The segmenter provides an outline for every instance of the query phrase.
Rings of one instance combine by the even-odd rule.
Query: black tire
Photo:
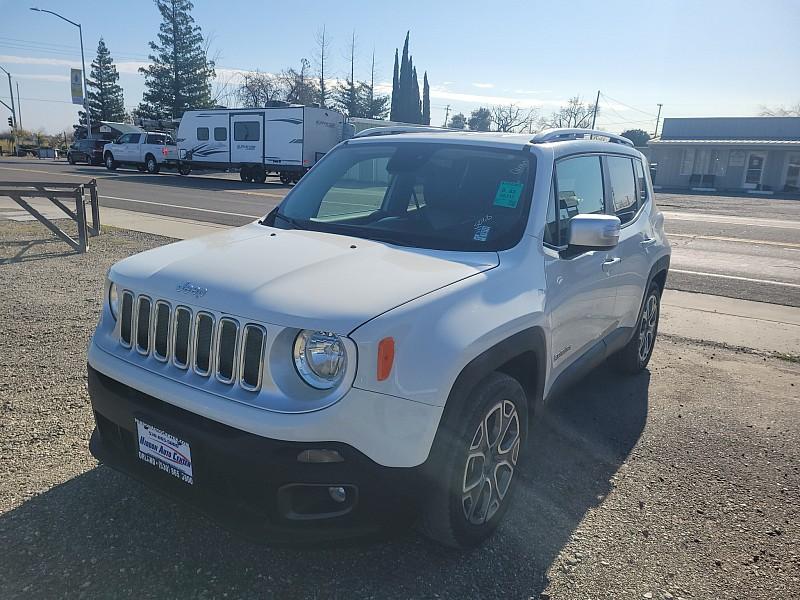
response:
[[[256,183],[262,184],[265,183],[267,175],[265,170],[261,167],[255,167],[251,170],[252,176],[252,180]]]
[[[651,282],[643,302],[637,322],[634,335],[625,347],[611,357],[611,363],[620,372],[630,374],[636,374],[644,370],[647,366],[651,357],[656,342],[660,312],[660,304],[661,290],[659,285],[655,282]]]
[[[155,157],[151,154],[147,154],[145,158],[145,167],[148,173],[153,174],[158,174],[160,170],[160,166],[157,161]]]
[[[178,170],[180,175],[184,176],[188,176],[191,172],[191,167],[188,165],[181,164]]]
[[[288,173],[284,172],[280,172],[279,175],[280,182],[287,186],[291,181],[291,175]]]
[[[110,152],[105,155],[105,165],[108,170],[115,170],[118,166],[116,161],[114,160],[113,156]]]
[[[86,160],[86,161],[87,166],[93,166],[94,164],[94,162],[91,156],[92,155],[87,155]]]
[[[75,165],[76,163],[76,162],[72,154],[70,153],[69,152],[67,157],[68,159],[68,163],[71,165]]]
[[[252,182],[252,172],[249,166],[243,166],[240,170],[240,179],[244,182]]]
[[[513,477],[524,456],[528,422],[528,406],[525,392],[517,380],[505,374],[495,372],[491,374],[476,387],[458,410],[450,413],[453,422],[443,422],[438,433],[431,464],[431,492],[422,511],[421,528],[424,535],[441,544],[457,548],[470,548],[478,545],[491,535],[502,520],[511,503],[518,475]],[[505,491],[501,496],[498,489],[505,484]]]

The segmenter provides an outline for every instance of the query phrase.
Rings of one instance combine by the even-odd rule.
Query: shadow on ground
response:
[[[465,554],[437,547],[410,531],[375,541],[352,543],[338,547],[277,548],[249,543],[102,465],[48,491],[0,517],[0,594],[3,598],[32,597],[243,597],[313,598],[348,597],[481,597],[537,598],[547,584],[547,573],[589,509],[601,503],[612,487],[609,482],[640,437],[647,416],[649,373],[621,380],[601,369],[553,403],[532,429],[527,463],[521,470],[515,505],[498,533],[485,546]]]
[[[3,249],[0,254],[7,254],[10,256],[0,257],[0,266],[6,264],[27,262],[62,257],[78,253],[61,240],[55,237],[30,240],[8,241],[0,243]]]

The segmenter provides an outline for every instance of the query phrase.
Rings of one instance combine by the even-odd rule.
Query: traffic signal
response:
[[[8,117],[8,126],[11,128],[13,128],[13,119],[12,117]]]

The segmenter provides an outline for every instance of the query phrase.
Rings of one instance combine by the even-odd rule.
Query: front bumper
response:
[[[90,443],[90,450],[99,461],[136,478],[179,500],[183,501],[253,539],[294,542],[360,536],[377,530],[390,523],[402,522],[413,514],[421,497],[423,466],[408,468],[386,467],[379,465],[351,446],[338,442],[288,442],[266,438],[225,425],[152,397],[112,379],[88,367],[88,386],[97,426]],[[194,483],[188,484],[139,459],[135,418],[170,433],[190,443]],[[309,449],[336,450],[344,460],[340,462],[316,464],[298,462],[298,454]],[[346,501],[337,503],[329,493],[330,487],[346,489]]]

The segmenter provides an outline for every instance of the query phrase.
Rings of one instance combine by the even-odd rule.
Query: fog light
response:
[[[347,497],[346,491],[344,487],[338,486],[340,487],[329,487],[328,490],[330,496],[332,500],[338,503],[343,503],[346,501]]]

